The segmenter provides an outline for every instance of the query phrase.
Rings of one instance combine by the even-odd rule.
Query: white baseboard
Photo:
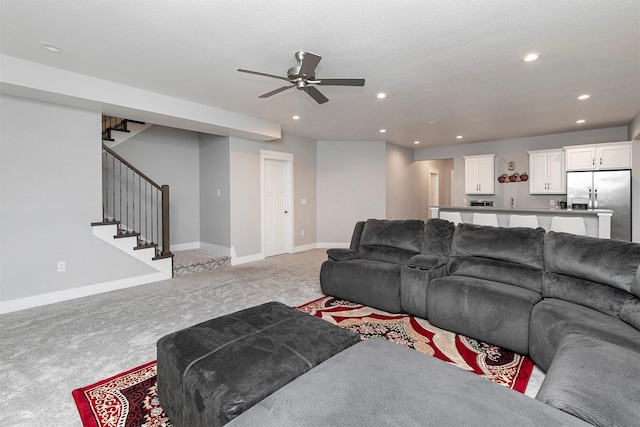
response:
[[[310,250],[315,249],[317,248],[317,244],[313,243],[315,244],[311,244],[299,246],[294,247],[291,253],[295,253],[302,252]]]
[[[193,249],[197,249],[201,247],[201,242],[191,242],[187,243],[179,244],[174,244],[170,245],[170,249],[172,252],[177,251],[189,250]]]
[[[35,307],[74,299],[93,295],[127,288],[155,282],[170,279],[171,277],[159,272],[151,274],[96,284],[60,291],[6,301],[0,302],[0,314],[8,313]]]
[[[246,256],[239,257],[235,256],[232,255],[231,261],[231,265],[233,266],[247,263],[252,262],[264,260],[265,258],[264,254],[260,253],[259,254],[255,254]]]
[[[350,242],[319,242],[321,243],[317,243],[317,248],[349,248],[350,246]]]
[[[185,250],[200,249],[205,249],[215,254],[220,255],[229,256],[230,252],[230,248],[213,244],[202,242],[190,242],[186,243],[173,245],[172,244],[170,248],[172,252],[176,251],[177,252]]]

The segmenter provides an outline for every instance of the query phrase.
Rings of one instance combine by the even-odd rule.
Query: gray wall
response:
[[[230,146],[231,230],[231,244],[239,257],[261,254],[261,227],[260,150],[270,150],[293,154],[293,180],[294,222],[293,227],[294,247],[316,243],[316,227],[315,212],[317,204],[316,187],[316,141],[306,138],[284,133],[281,140],[267,142],[260,142],[234,137],[229,138]],[[303,198],[307,200],[307,205],[300,205]],[[305,229],[305,235],[301,236],[301,229]]]
[[[317,193],[318,197],[317,224],[318,229],[317,240],[320,245],[350,241],[354,225],[357,221],[369,218],[386,218],[386,142],[318,141],[317,148]]]
[[[423,160],[453,158],[454,162],[456,195],[452,205],[462,206],[464,198],[479,198],[493,200],[496,207],[508,207],[512,196],[516,207],[527,208],[549,208],[549,199],[559,199],[559,195],[530,195],[528,191],[528,183],[500,184],[496,182],[496,194],[492,196],[464,196],[464,161],[462,157],[468,155],[497,154],[495,171],[496,177],[507,172],[507,165],[509,161],[515,161],[517,173],[528,172],[528,158],[527,151],[557,148],[573,145],[620,141],[627,141],[627,127],[609,128],[557,134],[473,144],[463,144],[452,146],[415,150],[415,160]]]
[[[153,180],[160,185],[170,185],[170,203],[171,245],[187,244],[200,241],[199,134],[195,132],[160,126],[155,125],[136,135],[115,147],[115,151]]]
[[[34,101],[0,95],[0,301],[6,301],[149,274],[157,272],[92,235],[91,222],[101,221],[101,114]],[[66,261],[66,272],[57,273],[57,261]]]
[[[199,154],[200,212],[200,242],[225,248],[230,248],[231,244],[230,227],[231,198],[230,189],[230,164],[229,137],[200,134]]]
[[[386,148],[386,218],[391,219],[428,219],[429,213],[429,200],[430,186],[429,177],[430,171],[437,171],[439,175],[439,200],[437,204],[444,206],[450,205],[451,201],[450,191],[451,173],[453,166],[453,161],[449,159],[422,161],[414,161],[414,152],[410,149],[387,143]]]

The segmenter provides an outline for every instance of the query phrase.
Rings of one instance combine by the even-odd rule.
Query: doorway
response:
[[[439,196],[439,171],[431,169],[429,172],[429,217],[431,217],[431,207],[440,205]]]
[[[262,248],[266,257],[292,252],[292,217],[291,188],[292,154],[261,150],[262,168]]]

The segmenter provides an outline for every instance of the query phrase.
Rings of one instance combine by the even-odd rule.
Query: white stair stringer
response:
[[[118,226],[114,224],[108,225],[96,225],[92,227],[94,235],[104,241],[141,261],[164,274],[169,278],[172,278],[173,272],[173,263],[172,258],[164,258],[153,260],[155,256],[155,248],[147,248],[134,250],[137,244],[137,237],[113,238],[118,232]]]
[[[113,141],[103,141],[104,144],[111,149],[141,132],[154,125],[147,123],[144,124],[132,122],[127,122],[127,128],[130,132],[124,132],[116,130],[112,130],[110,133]]]

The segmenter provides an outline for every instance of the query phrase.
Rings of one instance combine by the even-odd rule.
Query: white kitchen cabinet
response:
[[[495,194],[495,154],[488,155],[468,156],[463,156],[465,163],[465,194]]]
[[[566,193],[565,153],[563,149],[554,149],[552,150],[547,150],[529,151],[529,194],[562,194]]]
[[[632,157],[631,148],[631,142],[615,142],[617,143],[595,144],[564,147],[566,152],[566,171],[579,170],[608,170],[631,169],[631,161]]]

